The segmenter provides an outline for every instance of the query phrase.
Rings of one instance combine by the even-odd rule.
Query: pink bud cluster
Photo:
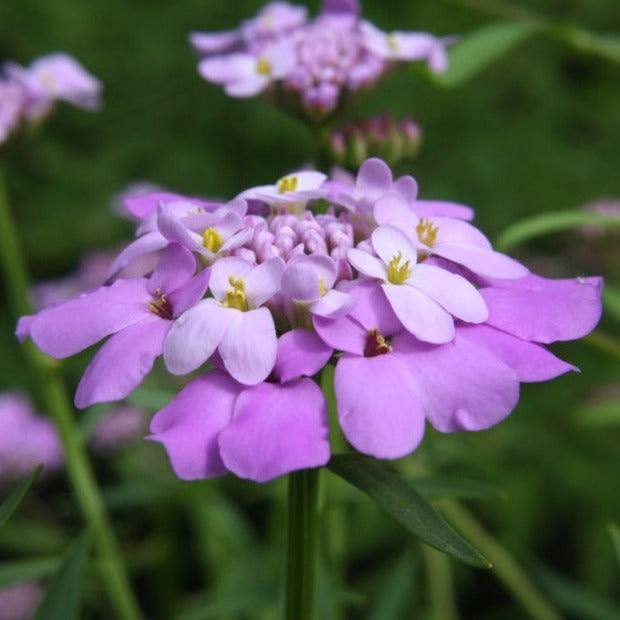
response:
[[[19,320],[18,337],[31,337],[44,352],[56,358],[68,357],[104,339],[78,386],[75,401],[78,407],[126,398],[141,382],[160,355],[172,375],[200,372],[151,422],[151,439],[165,446],[176,474],[187,480],[231,473],[262,482],[294,470],[324,465],[330,457],[327,400],[313,378],[328,364],[335,365],[334,384],[339,423],[352,447],[376,458],[398,458],[416,450],[428,422],[441,432],[484,430],[504,419],[518,403],[520,383],[548,380],[575,368],[552,354],[545,344],[578,338],[592,330],[601,316],[601,278],[549,280],[531,274],[525,266],[494,249],[481,231],[471,224],[473,210],[461,204],[420,199],[416,182],[410,175],[395,179],[385,161],[369,158],[354,179],[331,180],[316,171],[296,171],[270,184],[247,189],[226,204],[157,191],[125,199],[126,211],[137,220],[137,236],[112,263],[106,285]],[[161,256],[153,271],[141,277],[117,277],[120,272],[154,251]]]

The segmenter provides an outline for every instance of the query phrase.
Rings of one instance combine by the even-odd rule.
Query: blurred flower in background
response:
[[[19,582],[0,589],[0,618],[3,620],[29,620],[32,616],[43,594],[43,587],[39,584],[35,582]]]

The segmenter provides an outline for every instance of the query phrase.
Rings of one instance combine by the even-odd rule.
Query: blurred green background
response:
[[[111,212],[110,201],[130,183],[148,180],[184,194],[229,198],[251,185],[268,183],[310,161],[313,150],[310,132],[260,99],[231,100],[196,74],[196,58],[187,42],[188,31],[229,29],[259,10],[260,1],[4,0],[0,6],[0,57],[24,64],[54,49],[71,53],[104,83],[104,106],[93,114],[62,105],[38,133],[13,145],[5,158],[9,192],[34,280],[58,277],[74,269],[84,251],[110,248],[131,239],[132,225]],[[470,80],[453,88],[440,88],[409,67],[392,73],[348,112],[347,119],[392,112],[396,117],[412,114],[425,132],[421,153],[403,170],[417,177],[422,197],[457,201],[476,208],[478,224],[492,239],[513,222],[532,214],[578,208],[588,201],[620,197],[620,64],[543,34],[530,37]],[[511,553],[561,614],[570,618],[619,618],[620,566],[606,525],[620,522],[620,403],[619,324],[617,315],[603,317],[600,338],[554,347],[554,351],[582,369],[549,384],[524,386],[519,407],[505,423],[484,433],[444,436],[430,432],[420,450],[400,464],[403,472],[462,476],[490,484],[502,493],[466,504],[488,531]],[[149,618],[177,617],[181,610],[204,609],[194,617],[269,617],[276,597],[270,575],[278,576],[281,515],[272,506],[283,498],[281,482],[262,487],[232,480],[192,485],[173,481],[158,447],[146,444],[143,456],[121,455],[115,463],[100,466],[105,485],[126,490],[111,505]],[[330,508],[350,521],[339,536],[326,535],[326,557],[345,555],[338,570],[326,574],[341,610],[321,617],[380,618],[438,617],[432,575],[449,575],[438,584],[454,595],[462,618],[523,618],[526,612],[494,575],[451,563],[441,566],[360,495],[330,481],[326,495],[326,530],[332,527]],[[532,0],[513,7],[488,1],[366,0],[363,15],[382,28],[464,34],[529,9],[553,22],[617,36],[620,31],[620,6],[616,0]],[[514,249],[517,255],[540,274],[553,277],[603,274],[612,287],[620,285],[620,237],[609,232],[593,238],[572,230],[543,237]],[[29,386],[7,308],[2,304],[0,388],[12,389]],[[62,481],[40,493],[57,514],[45,517],[50,528],[76,528]],[[225,605],[241,593],[255,601],[249,612]],[[1,536],[0,552],[20,558],[25,553]],[[68,363],[73,382],[84,363]],[[91,597],[86,617],[98,617]],[[50,546],[48,551],[62,550],[62,537]],[[307,3],[313,15],[319,2]]]

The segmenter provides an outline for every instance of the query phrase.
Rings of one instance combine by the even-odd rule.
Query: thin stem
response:
[[[288,505],[288,538],[286,584],[285,615],[286,620],[313,620],[315,616],[316,604],[317,553],[318,537],[318,505],[319,469],[308,469],[289,474]]]
[[[29,342],[24,350],[36,378],[46,407],[56,424],[64,450],[67,470],[85,520],[94,535],[99,555],[103,581],[119,618],[126,620],[137,620],[142,617],[130,587],[128,575],[98,487],[79,432],[76,426],[72,408],[63,383],[53,362]],[[28,296],[28,282],[27,269],[16,228],[11,215],[3,172],[0,167],[0,260],[6,285],[6,291],[13,311],[17,317],[31,312]]]
[[[426,545],[422,545],[423,553],[427,571],[428,588],[431,613],[431,617],[435,620],[458,620],[458,614],[454,586],[451,569],[450,558],[446,555]]]

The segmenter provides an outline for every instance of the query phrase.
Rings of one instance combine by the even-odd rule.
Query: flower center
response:
[[[389,263],[387,277],[389,282],[396,285],[402,285],[410,276],[410,260],[406,260],[401,266],[402,254],[399,250],[394,256]]]
[[[208,250],[215,254],[219,251],[223,244],[223,240],[221,236],[215,228],[209,227],[204,231],[203,236],[203,246]]]
[[[279,194],[283,194],[287,192],[291,192],[296,190],[298,184],[298,180],[296,176],[290,177],[284,177],[278,181],[277,185],[277,189]]]
[[[327,293],[326,287],[323,279],[319,279],[318,282],[318,286],[321,297],[324,297]]]
[[[368,331],[366,341],[364,352],[364,357],[373,357],[389,353],[394,349],[386,338],[380,334],[377,328]]]
[[[159,288],[155,292],[156,297],[154,301],[148,301],[149,309],[155,314],[163,319],[170,320],[173,318],[173,310],[172,305],[165,295],[161,291]]]
[[[245,280],[242,278],[235,279],[234,275],[229,275],[229,282],[233,288],[226,290],[226,300],[222,302],[222,305],[229,308],[233,308],[242,311],[249,311],[245,291]]]
[[[270,74],[272,69],[271,64],[266,58],[259,58],[256,63],[256,72],[261,75],[265,75],[265,76]]]
[[[420,241],[428,246],[433,246],[436,241],[437,234],[439,229],[438,226],[434,225],[432,221],[424,219],[421,219],[416,228],[416,232]]]
[[[386,43],[390,51],[394,52],[398,52],[399,50],[399,45],[397,37],[394,33],[391,33],[386,36]]]

